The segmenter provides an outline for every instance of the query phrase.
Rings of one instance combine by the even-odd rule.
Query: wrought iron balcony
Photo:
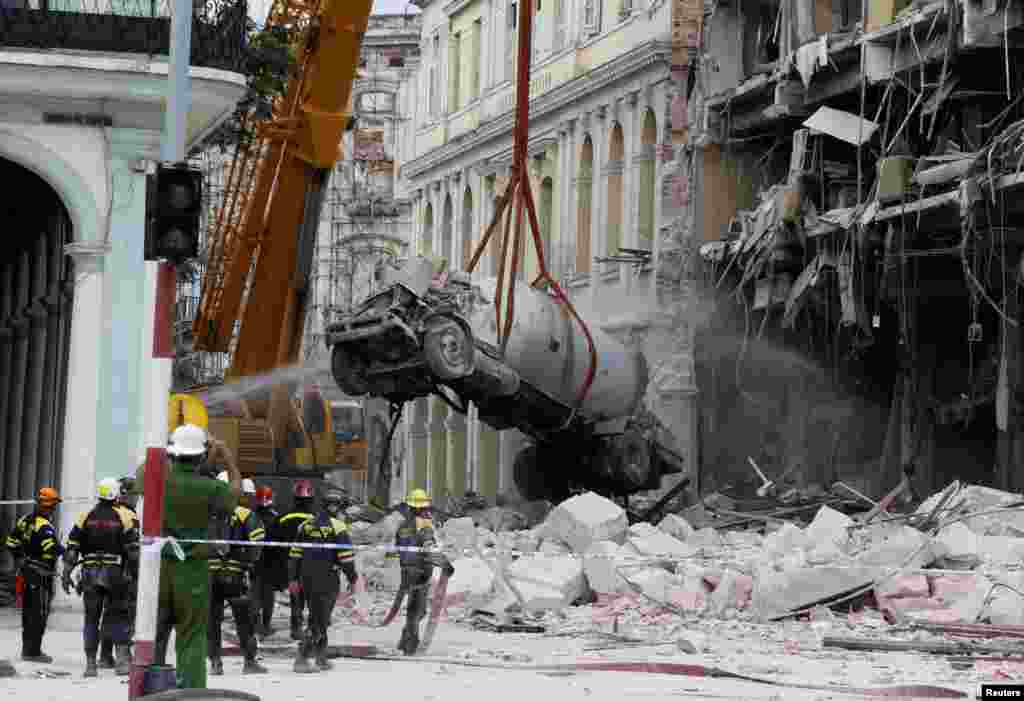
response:
[[[0,48],[64,49],[168,56],[170,32],[170,0],[0,0]],[[190,65],[241,72],[243,68],[247,12],[247,0],[194,0]]]

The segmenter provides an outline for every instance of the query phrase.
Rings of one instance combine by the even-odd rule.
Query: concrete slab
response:
[[[625,511],[615,503],[592,492],[587,492],[564,501],[551,511],[545,522],[545,534],[549,537],[554,537],[570,546],[573,552],[582,554],[595,542],[607,540],[622,544],[625,539],[628,522]]]
[[[529,603],[534,596],[540,606],[547,608],[557,608],[567,606],[585,593],[587,584],[584,574],[582,559],[570,557],[539,557],[521,559],[508,566],[507,575],[520,590]],[[531,603],[529,607],[538,608]]]
[[[663,557],[684,559],[693,557],[697,553],[699,548],[690,543],[684,543],[648,523],[637,523],[630,527],[627,533],[627,552],[631,552],[644,557]]]
[[[680,541],[687,541],[696,531],[683,517],[676,514],[667,514],[659,523],[657,528]]]
[[[611,541],[601,541],[594,544],[588,549],[583,558],[585,577],[590,588],[600,594],[611,594],[624,593],[630,591],[629,587],[616,572],[616,568],[626,563],[627,554],[621,546]]]

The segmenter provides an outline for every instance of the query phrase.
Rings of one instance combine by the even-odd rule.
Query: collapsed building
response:
[[[1018,49],[1024,6],[1009,2],[851,2],[847,0],[720,0],[705,5],[700,47],[690,62],[682,122],[685,144],[679,157],[687,208],[677,227],[699,253],[694,269],[708,303],[695,338],[702,476],[712,486],[761,483],[748,464],[753,459],[769,477],[808,486],[843,480],[876,495],[887,491],[911,468],[918,489],[926,493],[958,478],[1020,491],[1022,479],[1014,468],[1024,454],[1019,406],[1022,375],[1018,287],[1021,251],[1016,197],[1022,182],[1020,149],[1024,114],[1020,90],[1024,67]]]

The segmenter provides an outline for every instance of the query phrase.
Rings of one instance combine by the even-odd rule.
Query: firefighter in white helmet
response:
[[[244,660],[243,674],[260,674],[268,672],[257,660],[257,646],[254,627],[254,610],[252,598],[252,571],[261,554],[260,546],[222,545],[216,547],[217,555],[210,558],[211,592],[210,620],[208,630],[208,656],[210,660],[210,674],[223,675],[222,650],[222,629],[225,602],[230,604]],[[220,540],[259,542],[266,539],[265,527],[253,509],[256,490],[253,480],[246,478],[242,480],[242,492],[239,504],[222,523]],[[226,482],[229,478],[226,471],[218,474],[218,480]]]
[[[130,673],[131,609],[133,584],[129,562],[138,559],[139,529],[130,512],[119,507],[120,485],[116,479],[106,478],[97,485],[98,505],[80,515],[68,536],[62,583],[65,593],[70,593],[72,583],[71,574],[81,558],[81,574],[78,590],[83,596],[85,609],[84,642],[86,665],[84,677],[97,677],[97,655],[100,644],[101,626],[105,636],[112,640],[117,652],[116,669],[118,675],[125,676]]]

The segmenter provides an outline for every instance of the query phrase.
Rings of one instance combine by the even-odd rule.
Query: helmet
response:
[[[112,501],[117,499],[120,495],[120,486],[117,480],[113,478],[105,478],[97,484],[97,498],[104,501]]]
[[[346,495],[338,490],[330,490],[324,497],[324,505],[337,505],[340,507],[344,506],[347,499]]]
[[[247,495],[255,495],[256,491],[255,484],[252,479],[246,478],[242,480],[242,494]]]
[[[225,483],[229,482],[229,477],[226,470],[221,472],[217,475],[216,479]]]
[[[308,480],[303,479],[296,482],[294,486],[294,497],[299,498],[313,498],[313,490],[311,482]]]
[[[423,508],[431,507],[431,499],[423,489],[416,488],[410,491],[406,499],[406,504],[411,507],[416,509]]]
[[[168,454],[178,457],[194,457],[202,455],[207,451],[207,431],[193,424],[185,424],[175,429],[170,438],[170,444],[167,450]]]
[[[44,487],[39,490],[37,497],[37,502],[40,506],[47,507],[53,507],[60,503],[62,500],[57,491],[50,487]]]
[[[273,492],[270,487],[264,486],[259,486],[256,490],[256,497],[257,503],[261,506],[270,506],[273,502]]]

